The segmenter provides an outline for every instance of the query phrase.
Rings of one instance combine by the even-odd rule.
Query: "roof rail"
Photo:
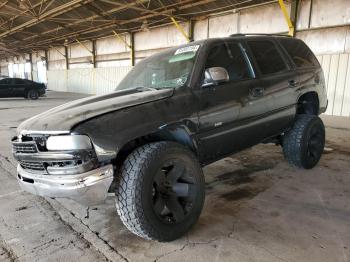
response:
[[[273,34],[261,33],[250,33],[246,34],[238,33],[236,34],[231,34],[230,37],[234,37],[247,36],[276,36],[291,37],[290,35],[280,34],[275,34],[271,33]]]

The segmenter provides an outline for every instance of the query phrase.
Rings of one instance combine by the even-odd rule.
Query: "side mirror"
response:
[[[205,78],[202,86],[205,87],[209,86],[216,85],[223,82],[227,82],[229,81],[229,77],[228,73],[226,69],[222,67],[212,67],[205,70]]]

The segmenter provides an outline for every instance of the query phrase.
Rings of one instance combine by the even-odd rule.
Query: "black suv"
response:
[[[44,95],[46,91],[46,86],[42,83],[38,83],[27,79],[15,78],[2,78],[4,79],[0,79],[0,98],[17,97],[22,97],[35,100]]]
[[[113,187],[116,193],[117,211],[126,227],[141,237],[163,241],[169,241],[180,237],[195,224],[202,210],[204,199],[204,181],[202,166],[259,143],[272,142],[280,144],[287,160],[295,166],[308,169],[314,167],[320,159],[325,144],[325,128],[318,115],[326,110],[327,102],[323,72],[315,56],[301,40],[282,36],[251,36],[235,35],[227,38],[220,38],[194,42],[159,53],[139,62],[123,80],[114,92],[105,95],[90,97],[65,104],[27,120],[18,127],[18,136],[13,138],[13,153],[18,162],[18,180],[23,189],[35,194],[52,197],[66,197],[88,205],[104,200],[108,191]]]

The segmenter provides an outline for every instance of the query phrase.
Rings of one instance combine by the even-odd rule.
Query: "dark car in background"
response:
[[[0,79],[0,98],[11,97],[22,97],[34,100],[39,98],[39,97],[44,95],[46,91],[46,86],[42,83],[38,83],[30,80],[17,78],[2,78],[4,79]]]

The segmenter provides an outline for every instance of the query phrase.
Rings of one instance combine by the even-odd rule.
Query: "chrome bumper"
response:
[[[85,173],[74,175],[55,175],[37,174],[31,173],[25,170],[19,165],[17,166],[18,180],[22,189],[33,194],[55,198],[68,198],[84,205],[94,205],[103,202],[107,196],[108,191],[113,179],[113,165],[107,165],[97,169],[95,169]]]

